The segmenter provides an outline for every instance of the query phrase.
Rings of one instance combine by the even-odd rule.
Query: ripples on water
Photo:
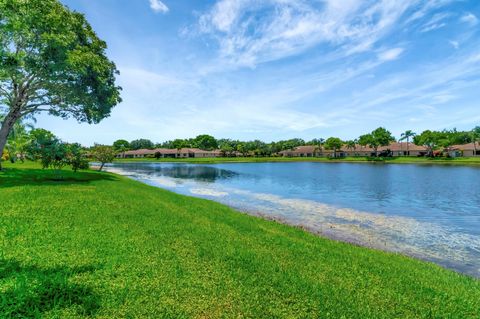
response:
[[[168,189],[178,193],[212,199],[252,214],[283,221],[337,239],[386,250],[403,253],[438,263],[449,268],[480,277],[480,169],[475,167],[460,167],[405,165],[337,164],[325,163],[243,163],[210,165],[143,163],[129,164],[113,164],[108,167],[109,171],[125,175],[152,185]]]

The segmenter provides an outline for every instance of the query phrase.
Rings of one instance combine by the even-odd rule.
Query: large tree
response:
[[[199,135],[194,139],[193,144],[196,147],[205,150],[213,150],[218,148],[218,143],[216,139],[212,136],[208,135]]]
[[[147,139],[138,139],[130,142],[130,149],[134,150],[145,149],[153,149],[155,145],[154,144],[151,140]]]
[[[435,131],[426,130],[421,133],[421,134],[414,137],[414,141],[415,145],[423,146],[427,148],[428,153],[428,157],[429,156],[433,157],[435,149],[436,150],[439,146],[443,139],[444,141],[444,136],[441,132]]]
[[[342,147],[344,143],[343,142],[340,138],[334,137],[329,137],[325,142],[325,148],[329,150],[333,150],[334,152],[334,158],[338,157],[337,156],[337,151]]]
[[[90,25],[82,14],[71,11],[57,0],[0,0],[0,107],[5,114],[0,131],[0,158],[6,143],[7,138],[13,126],[24,117],[33,116],[40,112],[47,112],[52,115],[64,118],[73,117],[80,122],[97,123],[110,114],[112,108],[120,102],[120,88],[115,83],[115,77],[118,73],[115,64],[106,57],[106,43],[98,38]]]
[[[392,135],[387,129],[381,127],[376,129],[369,134],[362,135],[359,139],[359,144],[363,146],[370,146],[374,151],[376,157],[378,154],[378,148],[382,146],[387,146],[396,139]]]

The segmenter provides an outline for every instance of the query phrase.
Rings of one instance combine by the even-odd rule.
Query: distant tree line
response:
[[[375,155],[378,155],[378,149],[383,146],[387,146],[396,140],[392,134],[386,129],[381,127],[367,134],[362,135],[357,139],[345,141],[337,137],[320,138],[307,141],[297,138],[268,143],[259,140],[249,141],[244,141],[229,139],[217,139],[209,135],[200,135],[195,138],[187,139],[178,139],[155,144],[147,139],[140,139],[129,142],[125,140],[117,140],[111,146],[96,144],[92,147],[84,147],[77,143],[66,143],[62,141],[52,133],[43,129],[34,129],[31,123],[19,121],[14,126],[8,137],[2,160],[23,161],[27,159],[39,161],[44,168],[51,168],[58,171],[65,166],[69,166],[75,171],[88,168],[88,161],[93,160],[99,162],[101,171],[106,163],[112,162],[117,154],[130,150],[164,148],[174,149],[187,148],[198,148],[206,150],[220,150],[223,156],[271,156],[285,150],[293,149],[298,146],[311,145],[315,146],[322,150],[332,150],[336,158],[337,152],[344,147],[353,151],[359,146],[368,146],[374,150]],[[434,156],[436,150],[447,148],[453,145],[470,143],[474,142],[475,153],[480,141],[480,125],[469,131],[448,130],[436,131],[426,130],[419,134],[409,130],[401,134],[399,141],[412,142],[416,145],[424,146],[427,150],[429,156]]]
[[[319,149],[331,150],[335,153],[343,147],[353,150],[359,145],[371,147],[377,155],[380,147],[386,146],[395,141],[413,143],[417,145],[426,147],[430,156],[432,156],[435,150],[441,148],[447,148],[453,145],[470,143],[475,142],[475,148],[480,141],[480,126],[478,126],[469,131],[459,131],[455,129],[449,130],[435,131],[427,130],[417,134],[411,130],[404,131],[398,140],[386,129],[382,127],[378,128],[367,134],[363,134],[356,139],[350,140],[343,140],[337,137],[319,138],[308,141],[300,138],[296,138],[267,143],[259,140],[245,141],[230,139],[218,139],[209,135],[200,135],[194,138],[184,139],[178,139],[167,141],[160,143],[155,143],[148,139],[139,139],[129,142],[123,139],[113,142],[113,148],[118,152],[124,152],[131,150],[162,148],[172,149],[191,148],[197,148],[205,150],[220,150],[224,156],[234,156],[238,155],[247,156],[270,156],[279,152],[291,149],[300,146],[311,145],[319,147]]]

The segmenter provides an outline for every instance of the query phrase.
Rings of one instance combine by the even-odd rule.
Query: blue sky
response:
[[[428,0],[218,0],[189,1],[185,0],[63,0],[69,7],[85,14],[99,36],[109,44],[108,54],[115,62],[121,73],[118,80],[123,89],[123,102],[114,109],[111,116],[97,125],[78,124],[75,120],[63,120],[44,115],[39,116],[37,125],[51,130],[66,141],[78,141],[86,145],[111,142],[117,139],[149,138],[156,142],[177,138],[186,138],[205,133],[221,138],[276,140],[297,137],[306,139],[336,136],[346,139],[354,138],[379,126],[385,126],[398,136],[402,131],[447,128],[470,129],[480,124],[480,1]]]

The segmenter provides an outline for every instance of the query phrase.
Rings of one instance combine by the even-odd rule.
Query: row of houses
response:
[[[165,158],[211,158],[224,156],[220,150],[207,151],[195,148],[167,149],[163,148],[155,149],[144,149],[128,151],[118,154],[116,158],[144,158],[148,157]],[[335,152],[332,150],[328,150],[315,146],[300,146],[292,149],[279,152],[277,155],[285,157],[313,157],[326,156],[333,157],[336,152],[336,157],[346,157],[351,156],[364,157],[376,155],[374,149],[366,146],[357,145],[353,147],[344,146]],[[428,155],[428,149],[422,146],[418,146],[412,143],[405,143],[394,142],[387,146],[378,148],[378,154],[382,156],[410,156],[419,157]],[[469,157],[480,156],[480,146],[471,143],[462,145],[455,145],[443,150],[437,151],[435,153],[447,155],[451,157]],[[241,156],[241,154],[234,153],[237,156]]]
[[[355,145],[355,147],[350,147],[344,146],[335,152],[332,150],[326,150],[316,146],[300,146],[292,149],[279,152],[279,155],[286,157],[307,157],[328,156],[333,157],[336,152],[336,157],[359,156],[357,157],[374,156],[376,151],[372,148],[367,146]],[[392,156],[396,157],[401,156],[414,156],[419,157],[428,155],[428,149],[423,146],[419,146],[412,143],[404,143],[394,142],[387,146],[379,147],[377,151],[380,156]],[[451,157],[471,157],[480,156],[480,147],[478,144],[470,143],[468,144],[452,146],[443,150],[436,151],[437,154],[445,154]]]
[[[158,148],[156,149],[147,149],[133,150],[120,153],[117,156],[117,158],[145,158],[149,157],[164,158],[203,158],[220,157],[222,153],[218,150],[208,151],[195,148],[168,149],[162,148]]]

